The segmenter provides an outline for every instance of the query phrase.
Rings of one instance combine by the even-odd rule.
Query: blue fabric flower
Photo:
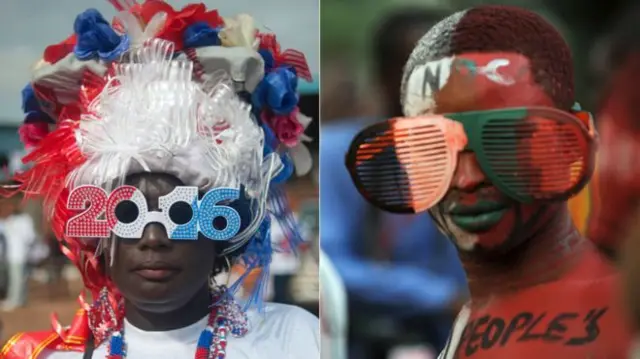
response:
[[[77,58],[81,60],[89,60],[97,57],[103,60],[110,62],[115,60],[125,51],[129,48],[129,38],[125,35],[121,36],[116,33],[111,26],[97,10],[93,9],[89,9],[77,16],[74,25],[74,30],[77,36],[77,42],[74,48],[74,52]]]
[[[183,33],[183,43],[185,48],[195,48],[209,46],[219,46],[222,45],[218,36],[220,28],[212,28],[207,22],[196,22],[185,29]]]
[[[298,79],[294,71],[289,67],[280,67],[268,73],[262,80],[252,94],[252,104],[259,110],[267,108],[277,115],[285,115],[289,113],[295,108],[298,103],[299,98],[297,91]]]
[[[275,64],[275,60],[273,55],[270,50],[265,49],[261,49],[257,51],[261,56],[263,58],[264,64],[265,73],[269,73],[273,68]]]
[[[43,111],[39,102],[36,96],[33,88],[31,84],[27,84],[21,92],[22,96],[22,109],[25,114],[24,122],[27,123],[42,122],[55,123],[55,121],[47,114]]]
[[[40,105],[35,95],[34,89],[31,84],[27,84],[21,92],[22,98],[22,109],[24,113],[35,111],[41,111]]]

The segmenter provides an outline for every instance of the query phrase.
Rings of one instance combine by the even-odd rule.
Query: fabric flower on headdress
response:
[[[243,47],[250,48],[257,50],[260,41],[255,37],[256,29],[254,21],[252,17],[246,14],[240,14],[232,18],[224,18],[224,27],[219,35],[222,45],[226,47]]]
[[[258,111],[265,109],[271,110],[274,114],[281,115],[289,114],[297,105],[299,98],[297,91],[298,79],[295,73],[291,68],[285,67],[281,67],[267,74],[255,90],[252,96],[252,100],[253,104]]]
[[[127,35],[118,35],[111,26],[97,10],[93,9],[89,9],[79,15],[74,22],[74,30],[77,37],[77,41],[73,50],[77,58],[81,60],[87,60],[97,58],[110,62],[115,60],[125,51],[129,48],[129,40]]]
[[[303,175],[309,172],[312,166],[312,158],[310,152],[302,142],[311,140],[304,135],[304,131],[311,121],[309,117],[302,115],[297,106],[299,99],[297,91],[297,84],[298,78],[294,68],[287,66],[282,66],[269,71],[255,90],[252,96],[252,102],[262,121],[273,131],[273,135],[278,142],[289,148],[287,156],[281,155],[283,163],[293,163],[297,175]],[[271,52],[266,51],[267,59]],[[266,69],[269,64],[265,63]]]
[[[299,110],[297,107],[291,112],[284,115],[278,115],[265,111],[262,113],[261,118],[274,132],[278,140],[287,147],[293,147],[299,143],[299,137],[303,134],[305,129],[298,119]]]
[[[48,63],[54,64],[64,58],[69,54],[74,51],[77,40],[76,34],[74,34],[69,37],[63,41],[57,44],[48,46],[44,51],[43,60]]]
[[[56,123],[49,115],[42,111],[40,104],[36,97],[32,86],[29,83],[22,91],[22,109],[25,115],[24,123],[20,127],[18,132],[21,140],[27,149],[37,146],[42,139],[49,133],[49,124]]]
[[[259,52],[263,57],[265,63],[271,63],[271,68],[277,68],[285,66],[289,66],[295,70],[297,76],[309,82],[313,80],[305,57],[303,53],[297,50],[289,49],[282,51],[278,42],[277,41],[275,34],[266,33],[257,34],[260,42]]]
[[[274,133],[274,138],[288,148],[286,153],[281,155],[284,163],[294,163],[296,175],[303,175],[309,172],[312,166],[312,159],[309,151],[302,142],[310,140],[303,133],[311,119],[301,114],[297,108],[299,97],[297,91],[298,77],[311,82],[312,78],[305,56],[300,51],[289,49],[282,51],[275,35],[270,33],[257,33],[259,44],[257,51],[262,58],[264,64],[265,76],[255,90],[252,97],[252,103],[256,113],[259,113],[262,120]]]
[[[24,122],[27,123],[41,122],[48,123],[55,123],[55,121],[47,114],[42,110],[41,105],[38,100],[36,96],[33,88],[31,84],[27,84],[23,89],[21,94],[22,96],[22,109],[25,116]]]
[[[197,22],[185,28],[183,35],[183,45],[188,48],[194,48],[208,46],[220,46],[221,42],[219,38],[220,27],[212,28],[207,22]]]
[[[198,23],[206,23],[210,28],[215,29],[225,24],[224,21],[219,15],[217,10],[213,10],[207,11],[206,7],[203,3],[197,4],[191,4],[186,6],[179,11],[174,10],[171,5],[163,1],[149,0],[141,4],[133,7],[132,12],[137,15],[143,24],[148,24],[157,13],[162,13],[166,14],[166,19],[163,26],[155,35],[155,37],[173,42],[175,46],[175,51],[181,51],[188,47],[184,42],[186,29]]]
[[[259,49],[258,52],[261,56],[263,58],[265,69],[265,73],[271,72],[271,71],[275,66],[275,59],[271,51],[267,49]]]
[[[49,134],[49,126],[47,123],[39,122],[35,122],[33,123],[25,123],[19,127],[18,132],[21,141],[24,145],[26,149],[35,148],[45,136]]]
[[[312,157],[304,142],[309,142],[312,140],[303,133],[312,121],[310,117],[303,115],[297,107],[289,115],[275,115],[267,111],[262,112],[261,118],[265,135],[265,142],[272,152],[279,142],[287,147],[287,151],[280,155],[285,168],[272,182],[279,183],[286,181],[294,172],[299,176],[304,175],[310,171],[312,167]]]

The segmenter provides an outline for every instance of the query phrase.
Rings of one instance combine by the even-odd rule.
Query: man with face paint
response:
[[[467,275],[471,298],[459,314],[447,344],[439,358],[627,358],[631,335],[616,290],[619,284],[617,272],[576,229],[567,208],[567,199],[584,188],[592,172],[595,153],[595,137],[590,116],[575,105],[571,55],[566,43],[554,28],[538,15],[515,7],[481,6],[456,13],[434,26],[418,43],[405,67],[401,98],[405,116],[366,128],[355,138],[347,155],[347,166],[361,194],[377,206],[396,213],[413,213],[428,210],[440,228],[456,246]]]
[[[120,12],[112,25],[95,10],[87,10],[75,19],[75,34],[63,43],[48,47],[23,95],[27,119],[20,132],[31,153],[24,158],[32,167],[16,176],[19,190],[29,196],[42,197],[54,231],[66,256],[77,266],[93,302],[79,298],[82,306],[68,328],[54,320],[52,330],[14,335],[0,352],[0,358],[94,359],[193,358],[319,358],[319,319],[295,306],[261,303],[267,277],[259,277],[256,290],[242,306],[233,297],[245,277],[227,287],[224,277],[234,263],[242,264],[247,272],[259,270],[267,276],[273,250],[269,232],[272,214],[293,239],[300,239],[281,187],[277,187],[292,173],[293,166],[286,151],[273,151],[282,144],[277,120],[300,121],[295,90],[298,77],[309,77],[304,56],[295,50],[281,50],[273,34],[258,32],[249,14],[226,18],[198,3],[176,10],[164,2],[152,0],[140,4],[112,2]],[[275,92],[287,102],[264,101]]]

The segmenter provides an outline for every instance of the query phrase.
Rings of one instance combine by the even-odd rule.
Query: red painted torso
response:
[[[591,249],[582,253],[582,258],[574,269],[558,280],[537,285],[515,293],[496,296],[481,303],[470,304],[470,317],[460,339],[455,358],[492,359],[550,359],[554,358],[569,359],[627,359],[632,337],[618,294],[619,277],[613,266]]]

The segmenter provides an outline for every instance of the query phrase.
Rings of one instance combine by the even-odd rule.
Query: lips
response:
[[[158,282],[169,280],[179,272],[180,270],[165,263],[149,263],[137,267],[133,272],[145,279],[149,281],[160,281]]]
[[[507,211],[508,207],[504,203],[493,201],[480,201],[472,205],[456,205],[449,213],[450,218],[455,225],[464,230],[471,233],[479,233],[487,231],[499,223]]]

